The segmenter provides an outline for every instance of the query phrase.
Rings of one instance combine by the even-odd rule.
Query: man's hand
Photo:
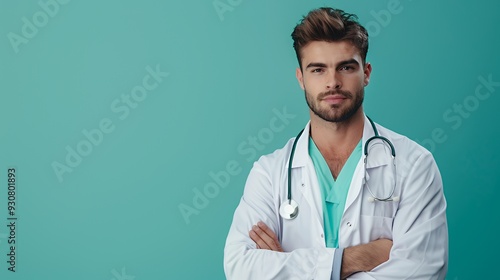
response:
[[[265,249],[274,251],[283,252],[281,245],[278,239],[272,230],[266,225],[262,222],[259,221],[257,224],[253,226],[249,233],[250,238],[257,244],[257,249]]]
[[[388,239],[379,239],[366,244],[349,247],[344,249],[342,264],[341,279],[344,279],[357,272],[365,271],[370,271],[377,266],[389,259],[390,250],[391,250],[393,242]],[[257,245],[257,249],[265,249],[280,252],[284,252],[278,239],[272,230],[262,222],[258,222],[249,232],[249,236]]]
[[[342,262],[341,280],[357,272],[365,271],[370,271],[377,266],[388,260],[393,241],[386,239],[379,239],[366,244],[346,248],[345,247]]]

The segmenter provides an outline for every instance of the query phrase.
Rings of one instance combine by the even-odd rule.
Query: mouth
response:
[[[347,99],[347,97],[343,95],[339,94],[332,94],[334,95],[329,95],[323,98],[322,100],[330,104],[339,104],[343,102],[343,101]]]

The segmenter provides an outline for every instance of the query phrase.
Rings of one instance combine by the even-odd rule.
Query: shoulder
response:
[[[252,197],[256,194],[266,194],[265,197],[271,197],[277,194],[279,183],[286,175],[288,160],[292,145],[295,138],[291,138],[282,148],[277,149],[273,152],[268,154],[262,155],[258,160],[254,162],[252,167],[248,175],[244,190],[244,194],[247,198]]]
[[[286,168],[287,164],[288,164],[288,160],[295,137],[293,137],[286,142],[284,146],[278,149],[271,153],[260,156],[258,160],[254,162],[254,168],[259,168],[269,172],[269,171],[273,170]]]
[[[434,159],[430,151],[425,148],[416,142],[403,135],[398,133],[376,123],[380,135],[386,137],[391,141],[394,146],[398,162],[405,162],[409,164],[412,164],[421,160],[425,158],[434,161]]]
[[[431,152],[419,144],[405,136],[378,125],[379,134],[387,138],[393,143],[396,154],[396,168],[397,176],[402,184],[401,201],[405,201],[405,197],[414,197],[425,198],[430,201],[434,196],[433,194],[442,194],[439,196],[435,196],[444,199],[443,192],[443,184],[440,172],[436,162]]]

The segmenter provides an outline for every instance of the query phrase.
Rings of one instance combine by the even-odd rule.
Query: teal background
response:
[[[0,279],[74,279],[128,279],[117,275],[124,273],[138,280],[161,279],[224,279],[222,262],[224,242],[247,175],[254,160],[283,146],[308,120],[307,106],[294,74],[297,64],[290,35],[297,21],[311,9],[325,5],[337,7],[358,15],[361,23],[381,27],[371,37],[368,58],[374,69],[370,85],[366,88],[365,110],[377,122],[420,142],[432,150],[442,173],[447,201],[450,240],[449,279],[493,279],[499,246],[497,241],[499,168],[498,125],[499,86],[455,127],[442,117],[446,111],[472,98],[481,76],[500,82],[499,58],[500,40],[498,34],[500,4],[496,1],[400,0],[402,10],[385,21],[377,21],[375,14],[387,9],[388,1],[360,1],[220,0],[231,8],[219,18],[211,0],[175,1],[73,1],[59,5],[59,11],[16,53],[8,37],[9,31],[22,35],[23,16],[33,22],[32,16],[43,8],[35,1],[12,1],[0,0],[0,86]],[[104,118],[110,119],[115,128],[60,182],[51,165],[55,161],[64,163],[67,145],[74,148],[84,137],[81,131],[95,129]],[[143,82],[147,65],[170,74],[123,120],[109,108],[113,101]],[[193,206],[194,191],[213,181],[209,173],[224,170],[231,161],[238,162],[239,172],[186,223],[179,209],[180,204]],[[17,167],[17,273],[7,272],[7,178],[7,167]],[[296,117],[253,155],[237,148],[266,128],[276,111],[284,108]],[[428,140],[436,128],[441,128],[447,139],[431,147]]]

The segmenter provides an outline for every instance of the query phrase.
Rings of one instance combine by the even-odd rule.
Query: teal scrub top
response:
[[[340,223],[343,213],[348,192],[355,169],[361,157],[362,152],[361,139],[354,149],[335,180],[324,158],[311,137],[308,145],[309,153],[315,168],[322,197],[323,207],[324,233],[326,246],[332,248],[338,248],[339,232]]]

